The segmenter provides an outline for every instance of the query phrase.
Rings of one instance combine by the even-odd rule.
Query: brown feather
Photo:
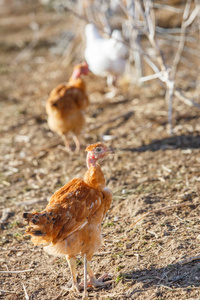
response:
[[[103,194],[101,192],[90,187],[81,179],[74,179],[68,183],[60,189],[54,193],[54,194],[51,198],[49,203],[44,211],[40,213],[36,213],[28,214],[29,216],[23,215],[24,218],[29,221],[29,225],[26,234],[36,235],[35,231],[43,233],[39,236],[38,240],[34,239],[34,244],[43,244],[51,242],[54,244],[64,239],[79,228],[86,222],[89,222],[93,214],[97,209],[100,205],[103,198]]]
[[[79,135],[85,123],[84,113],[86,109],[89,104],[89,100],[86,91],[86,87],[84,82],[82,78],[73,78],[73,75],[66,84],[61,84],[54,88],[50,94],[49,98],[47,99],[46,106],[46,111],[48,115],[48,124],[51,130],[58,133],[58,134],[63,135],[71,131],[76,135]],[[81,67],[81,65],[77,65],[74,69],[75,70]]]
[[[101,190],[105,188],[105,183],[106,185],[105,179],[103,173],[99,164],[95,164],[97,165],[94,167],[90,167],[87,171],[84,176],[84,181],[90,186],[96,189]]]
[[[88,152],[91,151],[97,147],[99,147],[104,146],[105,148],[105,144],[100,142],[97,142],[97,143],[90,145],[84,150]]]
[[[24,213],[23,216],[29,223],[27,227],[26,234],[30,234],[32,242],[36,245],[43,244],[45,250],[51,254],[73,256],[79,253],[87,255],[87,259],[91,260],[94,252],[101,246],[101,223],[112,202],[112,193],[105,185],[105,179],[102,171],[100,165],[96,164],[91,166],[90,166],[83,179],[79,178],[75,178],[54,193],[44,211],[40,212]],[[97,143],[87,148],[92,150],[100,146],[106,146],[102,143]]]

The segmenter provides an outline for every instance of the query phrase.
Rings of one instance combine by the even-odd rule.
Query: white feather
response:
[[[91,71],[96,75],[100,76],[105,77],[111,74],[117,76],[118,76],[124,73],[127,53],[128,53],[126,45],[122,44],[123,40],[120,30],[114,30],[112,34],[111,38],[106,39],[101,36],[98,31],[96,27],[92,24],[87,24],[85,29],[86,41],[86,47],[84,55],[87,62]]]

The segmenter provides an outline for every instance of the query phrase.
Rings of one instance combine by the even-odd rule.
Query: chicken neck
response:
[[[96,167],[97,162],[97,158],[90,152],[88,152],[86,161],[87,167],[89,170],[90,168],[91,167]]]
[[[91,187],[99,190],[103,190],[105,187],[105,178],[100,166],[97,162],[98,160],[93,154],[92,152],[88,152],[87,159],[86,161],[88,169],[84,176],[84,181]]]
[[[68,82],[69,87],[76,88],[81,90],[85,92],[86,90],[86,86],[83,80],[80,78],[73,77],[73,75],[72,75]]]
[[[68,82],[69,85],[73,87],[75,87],[84,91],[86,90],[86,88],[85,83],[81,77],[82,74],[81,73],[79,68],[75,68]]]

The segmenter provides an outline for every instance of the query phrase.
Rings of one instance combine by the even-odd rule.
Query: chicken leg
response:
[[[69,142],[65,134],[61,134],[62,139],[65,145],[66,149],[68,152],[72,152]]]
[[[70,257],[66,256],[66,258],[68,262],[69,267],[71,272],[72,280],[72,288],[71,288],[73,291],[80,292],[81,288],[78,283],[76,277],[76,257],[74,256]]]
[[[117,95],[118,90],[116,86],[116,80],[117,80],[116,76],[112,75],[109,75],[107,78],[107,84],[110,89],[110,92],[106,93],[105,96],[107,99],[111,99]]]
[[[80,142],[77,136],[75,135],[72,136],[72,137],[74,141],[76,148],[75,147],[75,151],[77,154],[80,150]]]
[[[68,152],[72,152],[72,150],[70,146],[70,144],[65,134],[62,134],[61,136],[65,145],[66,149]],[[80,142],[78,138],[74,133],[72,137],[73,138],[75,145],[75,152],[78,153],[80,149]]]
[[[84,254],[84,291],[83,298],[81,299],[86,300],[88,299],[87,286],[87,263],[86,254]]]

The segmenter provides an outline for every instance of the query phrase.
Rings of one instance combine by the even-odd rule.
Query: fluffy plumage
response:
[[[117,77],[123,74],[125,69],[126,59],[127,53],[128,53],[126,45],[122,44],[123,40],[120,30],[113,30],[111,38],[106,39],[101,36],[98,31],[94,24],[87,24],[85,28],[86,44],[86,48],[84,53],[86,61],[89,65],[89,69],[96,75],[104,77],[107,77],[107,81],[108,85],[113,84]]]
[[[33,236],[32,240],[35,245],[52,243],[52,245],[56,244],[64,239],[79,228],[86,222],[90,221],[91,216],[100,204],[103,198],[102,194],[97,190],[92,189],[85,183],[83,179],[76,178],[71,181],[65,185],[60,189],[51,197],[50,201],[45,210],[40,213],[27,213],[23,216],[28,220],[29,224],[26,233]]]
[[[76,150],[79,151],[80,147],[80,143],[78,138],[85,123],[85,111],[89,103],[88,97],[86,91],[86,87],[84,82],[81,76],[87,74],[89,70],[86,63],[82,63],[74,67],[73,73],[69,80],[67,84],[61,84],[52,90],[46,104],[46,109],[48,116],[48,124],[51,130],[58,133],[62,137],[66,147],[70,150],[69,143],[67,139],[67,134],[72,131],[73,134],[73,138],[76,145]]]
[[[88,151],[87,158],[87,163],[88,169],[83,178],[75,178],[54,193],[45,209],[42,212],[24,213],[23,216],[28,222],[26,234],[31,235],[32,242],[36,245],[40,244],[44,245],[44,250],[51,254],[58,255],[66,255],[68,260],[72,275],[73,281],[73,288],[79,291],[80,287],[77,282],[75,272],[75,258],[76,254],[81,253],[85,258],[85,271],[87,268],[90,279],[89,284],[96,286],[108,284],[99,281],[95,278],[89,264],[95,251],[101,246],[101,223],[105,215],[111,204],[112,198],[112,192],[106,187],[103,173],[100,166],[97,161],[114,152],[102,143],[97,143],[89,146],[85,151]]]

